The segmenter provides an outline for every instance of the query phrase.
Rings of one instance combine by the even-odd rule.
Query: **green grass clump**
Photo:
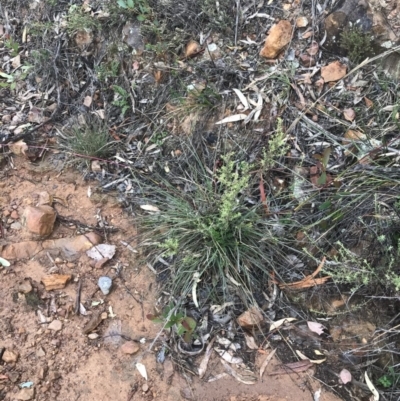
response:
[[[66,130],[62,136],[60,143],[61,148],[69,152],[76,157],[82,156],[85,157],[106,158],[112,155],[114,151],[114,142],[110,141],[110,137],[108,128],[105,122],[96,116],[86,116],[86,118],[74,121],[70,128]]]
[[[67,22],[67,26],[66,28],[69,34],[72,35],[79,31],[93,31],[99,29],[100,25],[98,21],[89,14],[85,12],[82,8],[77,5],[73,5],[68,9]]]
[[[144,248],[153,261],[171,258],[170,291],[175,296],[184,296],[192,290],[195,283],[199,278],[198,288],[203,288],[203,300],[222,293],[224,298],[235,293],[241,293],[244,299],[250,300],[254,289],[263,281],[274,266],[266,249],[279,253],[279,239],[274,235],[272,227],[264,216],[261,204],[252,206],[246,205],[245,197],[253,183],[251,172],[253,166],[246,162],[235,161],[232,152],[222,156],[218,167],[214,173],[203,165],[194,150],[185,168],[186,174],[183,187],[176,187],[163,178],[158,184],[157,196],[151,201],[159,208],[160,212],[143,216],[139,224]]]

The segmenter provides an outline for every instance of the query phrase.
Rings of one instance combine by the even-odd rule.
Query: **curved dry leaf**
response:
[[[206,372],[209,360],[212,353],[212,347],[215,340],[215,336],[210,342],[207,347],[203,358],[199,365],[198,372],[200,378],[203,378]]]
[[[144,379],[145,377],[145,380],[149,380],[148,379],[146,368],[142,363],[136,363],[136,367],[139,372]]]
[[[244,333],[245,340],[246,344],[249,349],[257,350],[259,348],[253,336],[246,333]]]
[[[243,105],[245,109],[243,110],[246,110],[250,108],[249,104],[246,98],[243,93],[239,90],[235,88],[233,88],[233,90],[236,94]]]
[[[321,75],[325,82],[332,82],[337,81],[343,78],[346,74],[347,70],[347,66],[339,61],[335,61],[321,68]]]
[[[237,114],[229,116],[215,123],[216,125],[228,123],[232,122],[236,122],[244,120],[247,118],[247,115],[243,113],[239,113],[241,114]]]
[[[365,372],[365,381],[368,387],[373,395],[373,401],[379,401],[379,394],[378,392],[370,380],[367,374],[367,372]]]
[[[4,267],[9,267],[11,265],[9,261],[1,257],[0,258],[0,265],[2,265]]]
[[[325,327],[320,323],[315,322],[307,321],[308,328],[313,332],[317,333],[319,335],[323,334]]]
[[[305,361],[308,361],[314,364],[320,364],[326,361],[326,358],[318,360],[312,360],[303,354],[301,351],[297,350],[296,349],[296,353],[300,358],[301,359]]]
[[[276,351],[276,349],[273,349],[265,359],[262,364],[260,368],[260,379],[262,379],[263,374],[266,368],[274,355]]]
[[[151,205],[140,205],[140,208],[146,211],[158,212],[160,211],[158,207]]]
[[[294,321],[297,319],[295,318],[284,318],[282,319],[281,319],[272,323],[269,330],[270,332],[280,327],[283,323],[288,322]]]
[[[342,369],[342,370],[339,375],[340,379],[341,380],[343,384],[345,384],[352,381],[352,376],[350,372],[346,369]]]
[[[355,111],[351,108],[347,108],[343,110],[343,112],[344,118],[348,121],[352,122],[355,118]]]
[[[222,359],[229,363],[234,364],[239,364],[243,362],[243,360],[242,358],[231,355],[229,352],[219,348],[215,347],[214,349],[219,355]]]

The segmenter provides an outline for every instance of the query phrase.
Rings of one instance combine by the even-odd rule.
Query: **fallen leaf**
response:
[[[262,381],[262,377],[265,370],[275,353],[276,351],[276,349],[273,349],[265,359],[262,364],[260,368],[260,378]]]
[[[11,265],[9,261],[5,259],[0,257],[0,264],[4,267],[9,267]]]
[[[279,320],[272,323],[270,327],[270,332],[280,327],[283,323],[288,322],[294,321],[297,319],[292,317],[290,318],[284,318]]]
[[[242,113],[238,114],[237,114],[229,116],[215,123],[216,125],[223,124],[245,120],[247,117],[247,115]]]
[[[318,333],[316,334],[320,335],[324,333],[325,325],[324,327],[321,323],[315,322],[307,321],[308,328],[313,332]]]
[[[365,134],[362,133],[358,131],[353,130],[349,130],[344,134],[344,138],[342,142],[344,144],[348,144],[352,142],[353,141],[362,141],[367,139]]]
[[[365,105],[366,103],[367,108],[369,108],[373,107],[374,104],[373,101],[372,101],[366,97],[364,97]]]
[[[16,69],[20,67],[21,65],[20,55],[17,55],[17,56],[11,59],[12,65],[13,68]]]
[[[233,90],[236,94],[243,105],[244,106],[244,110],[246,110],[250,108],[249,104],[246,98],[243,93],[239,90],[235,88],[233,88]]]
[[[253,374],[249,374],[245,376],[240,374],[230,365],[222,359],[220,359],[221,362],[227,372],[238,381],[244,384],[246,384],[251,385],[256,383],[257,379]]]
[[[373,401],[379,401],[379,394],[378,392],[370,380],[367,374],[367,372],[365,372],[365,381],[368,387],[372,393],[374,398],[373,397]]]
[[[91,96],[86,96],[84,99],[84,103],[83,101],[84,106],[88,107],[88,109],[91,105],[93,100]]]
[[[227,362],[233,364],[239,364],[243,362],[243,359],[239,357],[233,356],[232,354],[225,350],[215,347],[214,349],[219,355],[219,356]]]
[[[319,51],[319,46],[318,42],[314,41],[312,41],[310,47],[306,48],[308,49],[306,50],[309,55],[312,56],[316,55]]]
[[[326,361],[326,358],[315,360],[313,360],[309,358],[300,351],[298,350],[296,350],[296,354],[303,360],[307,360],[314,364],[320,364]]]
[[[200,379],[203,378],[206,372],[209,360],[212,353],[212,346],[215,340],[215,336],[210,342],[207,347],[205,353],[205,354],[199,366],[198,371]]]
[[[140,205],[140,208],[146,211],[158,212],[161,210],[157,207],[152,205]]]
[[[244,332],[245,341],[248,348],[250,349],[257,350],[259,348],[253,336],[248,334]]]
[[[138,362],[137,364],[136,362],[136,367],[139,372],[145,380],[149,380],[148,379],[147,373],[145,365],[142,365],[144,364]]]
[[[346,74],[347,70],[347,66],[338,61],[335,61],[321,68],[321,75],[325,82],[330,82],[337,81],[343,78]]]
[[[347,108],[343,110],[343,112],[344,118],[348,121],[352,122],[355,118],[355,111],[351,108]]]
[[[352,376],[350,372],[346,369],[342,369],[342,370],[339,375],[340,379],[341,380],[343,384],[345,384],[352,381]]]
[[[313,396],[313,400],[316,401],[320,401],[320,398],[322,390],[321,388],[317,390],[316,390]]]

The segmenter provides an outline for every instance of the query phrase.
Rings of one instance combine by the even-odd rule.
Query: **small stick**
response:
[[[81,292],[83,279],[80,279],[79,283],[78,284],[77,292],[76,296],[74,312],[77,315],[79,315],[80,310],[80,306]]]

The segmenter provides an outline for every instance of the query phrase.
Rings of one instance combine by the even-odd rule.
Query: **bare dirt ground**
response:
[[[229,376],[212,382],[207,382],[222,371],[217,355],[212,356],[204,381],[176,369],[168,355],[163,365],[156,362],[157,342],[150,352],[149,348],[161,327],[144,317],[153,310],[156,303],[157,284],[153,274],[147,267],[139,265],[132,251],[119,241],[123,241],[134,247],[135,228],[134,219],[122,210],[113,194],[101,195],[96,193],[96,184],[84,181],[76,172],[58,173],[45,161],[36,166],[17,157],[14,169],[3,168],[1,183],[1,208],[3,236],[0,244],[16,243],[27,238],[23,228],[11,229],[10,224],[20,221],[25,207],[35,203],[40,192],[46,191],[65,204],[54,204],[59,216],[95,227],[100,219],[119,230],[106,236],[104,242],[117,245],[117,255],[101,269],[91,268],[89,259],[85,254],[75,261],[64,260],[52,252],[51,257],[57,262],[57,270],[47,254],[43,252],[28,260],[16,260],[10,267],[1,269],[0,304],[0,350],[11,351],[16,358],[16,362],[0,363],[0,400],[61,400],[65,401],[120,400],[170,400],[191,399],[196,400],[253,401],[313,400],[315,391],[322,389],[320,401],[339,400],[324,385],[313,379],[312,371],[288,375],[271,376],[267,374],[280,362],[274,359],[264,374],[263,380],[253,385],[240,384]],[[50,271],[72,275],[72,281],[62,290],[46,291],[41,280]],[[79,224],[57,222],[51,238],[71,237],[83,231]],[[108,313],[95,332],[100,335],[92,340],[81,331],[93,315],[101,311]],[[97,281],[102,274],[114,278],[112,292],[106,297],[98,290]],[[87,316],[75,315],[73,311],[79,281],[83,282],[80,302],[87,308]],[[141,347],[134,355],[124,353],[121,346],[130,339]],[[147,382],[135,368],[138,362],[146,366],[148,378]],[[61,331],[49,330],[49,322],[58,320],[62,325]],[[258,365],[266,357],[261,353],[256,359]],[[38,310],[47,318],[46,324],[41,321]],[[32,389],[21,389],[24,383]]]

